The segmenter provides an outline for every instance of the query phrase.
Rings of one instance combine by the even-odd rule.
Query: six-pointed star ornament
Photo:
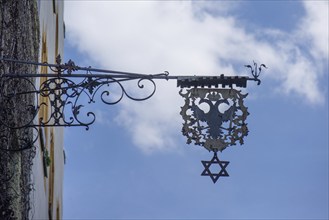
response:
[[[201,161],[205,169],[204,170],[201,175],[204,176],[210,176],[213,182],[216,183],[220,176],[229,176],[228,172],[226,170],[227,165],[228,167],[229,161],[221,161],[217,156],[217,152],[214,152],[214,154],[213,158],[209,161]],[[212,173],[210,170],[210,166],[214,165],[212,164],[216,165],[217,163],[220,168],[220,171],[217,173]]]

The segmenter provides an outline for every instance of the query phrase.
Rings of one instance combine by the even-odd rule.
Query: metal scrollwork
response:
[[[38,131],[40,127],[63,127],[80,126],[85,127],[87,131],[90,125],[96,121],[96,114],[92,111],[88,111],[87,104],[92,104],[98,101],[108,105],[113,105],[118,103],[125,97],[135,101],[141,101],[146,100],[153,96],[156,90],[156,85],[153,78],[168,78],[168,72],[151,75],[96,69],[89,67],[79,67],[71,60],[64,64],[61,64],[61,59],[59,55],[56,59],[56,64],[40,63],[25,61],[21,61],[1,58],[1,64],[5,74],[0,75],[0,150],[14,152],[33,148],[38,138]],[[32,66],[42,66],[46,67],[51,71],[48,73],[9,73],[11,65]],[[145,91],[141,96],[136,95],[139,93],[130,94],[125,86],[126,81],[135,81],[138,89]],[[18,119],[17,115],[25,115]],[[20,144],[11,144],[15,142]]]
[[[193,143],[205,147],[207,150],[215,152],[223,150],[229,146],[235,145],[238,142],[243,145],[243,139],[248,133],[247,123],[245,122],[248,115],[247,107],[244,106],[243,100],[248,94],[243,95],[240,91],[233,89],[220,89],[198,88],[192,88],[185,91],[181,90],[180,95],[185,98],[185,103],[180,112],[184,120],[182,132],[187,138],[187,144]]]
[[[1,81],[2,88],[0,91],[0,124],[12,129],[18,129],[23,128],[32,123],[36,115],[37,111],[36,107],[31,102],[31,97],[32,93],[26,92],[26,88],[34,90],[36,89],[32,80],[24,77],[19,79],[15,78],[6,78]],[[21,115],[25,115],[25,117],[18,120],[17,115]],[[17,103],[21,103],[18,108]]]
[[[1,89],[0,93],[1,100],[5,105],[0,106],[0,124],[13,129],[18,129],[28,127],[67,126],[83,126],[89,129],[89,125],[94,124],[96,117],[92,111],[85,112],[85,105],[82,103],[94,103],[98,97],[104,104],[111,105],[117,104],[122,100],[124,96],[135,101],[141,101],[146,100],[153,96],[156,90],[156,85],[152,77],[164,77],[169,76],[167,72],[162,74],[148,75],[110,71],[114,74],[93,74],[92,71],[100,72],[103,70],[88,68],[82,68],[75,65],[73,61],[64,64],[60,64],[60,57],[57,57],[57,64],[38,63],[34,65],[43,65],[48,66],[51,70],[57,72],[54,74],[34,74],[47,79],[40,84],[39,88],[35,87],[34,81],[27,77],[13,74],[1,77],[2,83],[7,85],[8,90]],[[146,82],[150,82],[147,88],[147,94],[141,97],[136,97],[130,94],[123,85],[125,81],[136,80],[138,89],[145,89]],[[35,104],[27,103],[25,107],[20,109],[15,108],[18,99],[22,101],[27,94],[36,96]],[[16,111],[29,112],[29,116],[23,121],[15,121]],[[47,117],[39,114],[41,110],[43,108],[49,108],[50,112]],[[30,90],[27,91],[19,84],[23,82],[30,84]],[[86,71],[86,74],[74,74],[72,72],[81,70]],[[119,96],[114,96],[114,91],[110,91],[115,87],[115,92]],[[39,116],[37,122],[35,119]],[[27,64],[35,64],[27,62]]]

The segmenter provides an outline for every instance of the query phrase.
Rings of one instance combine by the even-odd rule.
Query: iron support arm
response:
[[[0,142],[7,142],[11,139],[7,136],[17,129],[25,129],[32,128],[36,130],[41,127],[57,127],[84,126],[87,130],[95,121],[96,117],[94,112],[85,110],[85,104],[94,103],[97,99],[108,105],[113,105],[119,103],[124,96],[135,101],[143,101],[148,99],[153,96],[156,90],[156,85],[155,80],[177,80],[177,86],[181,88],[200,87],[226,87],[233,88],[234,86],[243,88],[247,86],[247,81],[256,81],[260,84],[259,76],[262,67],[267,67],[263,64],[258,68],[254,62],[254,68],[249,65],[245,67],[251,68],[251,73],[253,77],[243,76],[180,76],[170,75],[166,70],[163,73],[147,74],[117,71],[76,66],[72,59],[62,65],[60,56],[58,56],[55,64],[16,60],[10,58],[0,57],[0,68],[3,70],[0,76]],[[50,73],[41,73],[9,72],[17,69],[15,65],[32,65],[46,67]],[[142,93],[132,92],[128,92],[131,88],[132,84],[123,84],[128,81],[136,81],[138,91],[143,91],[143,96],[138,96]],[[14,150],[20,150],[28,148],[35,140],[26,140],[26,146],[19,149],[11,149]],[[28,103],[28,97],[34,96],[35,103]],[[25,115],[24,119],[17,121],[16,119],[16,115]],[[19,109],[15,107],[17,103],[22,103],[26,106]],[[39,114],[47,110],[48,114]]]
[[[7,58],[0,58],[1,63],[5,62],[30,65],[45,66],[50,68],[55,73],[42,73],[38,74],[34,73],[17,73],[3,74],[1,78],[22,78],[26,77],[37,78],[45,77],[52,78],[50,77],[67,78],[83,78],[87,77],[117,80],[120,81],[124,81],[140,79],[144,79],[155,80],[153,79],[177,80],[177,87],[183,88],[196,87],[217,87],[221,86],[223,88],[227,86],[231,87],[235,86],[245,88],[247,85],[247,81],[257,81],[258,85],[262,82],[258,78],[261,71],[261,67],[267,67],[262,63],[257,70],[257,65],[254,61],[254,68],[249,65],[245,65],[246,67],[251,69],[252,77],[244,76],[225,76],[222,74],[219,76],[181,76],[175,75],[171,76],[168,71],[164,71],[163,73],[151,74],[127,72],[110,70],[87,67],[82,67],[78,66],[71,60],[64,64],[60,64],[62,63],[59,55],[56,60],[58,64],[38,63],[40,62],[23,61]],[[84,71],[87,73],[81,74],[71,74],[76,71]]]

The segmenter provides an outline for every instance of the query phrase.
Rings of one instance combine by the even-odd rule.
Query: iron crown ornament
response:
[[[81,126],[87,129],[97,120],[94,111],[87,109],[88,104],[94,103],[97,99],[106,105],[114,105],[118,103],[125,97],[133,101],[143,101],[152,97],[156,91],[156,80],[177,80],[177,87],[181,88],[179,93],[184,99],[184,104],[180,113],[184,121],[182,131],[189,144],[193,143],[215,153],[210,161],[201,161],[204,167],[203,176],[210,176],[214,183],[222,176],[228,176],[226,169],[230,162],[218,160],[217,152],[221,152],[228,147],[238,143],[243,144],[243,139],[248,133],[246,119],[249,114],[247,108],[244,104],[244,99],[248,96],[236,88],[247,88],[247,81],[256,81],[259,86],[261,82],[259,78],[262,68],[267,68],[263,63],[258,67],[254,61],[252,65],[245,65],[245,67],[250,68],[252,77],[246,76],[226,76],[222,75],[216,76],[179,76],[171,75],[166,71],[160,73],[150,74],[126,72],[100,69],[89,67],[80,67],[71,60],[63,64],[59,54],[55,64],[19,60],[6,57],[0,57],[0,68],[4,71],[0,76],[0,151],[7,153],[32,149],[40,136],[40,128],[47,127],[66,127]],[[146,95],[138,97],[128,92],[125,86],[128,81],[136,81],[136,88],[142,90],[148,86]],[[14,66],[33,66],[42,67],[48,72],[12,72]],[[221,170],[217,173],[212,173],[210,167],[214,165],[218,165]],[[20,146],[7,144],[17,140],[21,142]],[[16,120],[16,115],[25,115],[24,120]],[[40,114],[46,107],[49,113],[45,115]],[[113,97],[113,88],[119,96]],[[21,108],[16,108],[18,102]]]

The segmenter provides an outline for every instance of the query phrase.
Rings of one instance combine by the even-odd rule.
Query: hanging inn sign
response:
[[[4,57],[0,57],[0,66],[4,74],[0,75],[0,151],[12,152],[26,150],[34,146],[38,138],[42,138],[40,127],[60,127],[82,126],[87,129],[95,122],[96,116],[92,111],[82,111],[88,103],[94,103],[97,96],[104,104],[111,105],[119,103],[124,96],[134,101],[143,101],[152,97],[156,90],[155,80],[177,80],[177,86],[181,89],[179,93],[185,101],[180,111],[183,121],[182,133],[187,139],[187,143],[198,145],[213,153],[212,160],[202,162],[204,169],[201,175],[210,177],[215,184],[220,177],[229,176],[226,168],[230,162],[220,160],[218,153],[233,145],[244,143],[243,139],[248,133],[247,122],[248,110],[243,100],[248,96],[238,89],[247,88],[247,81],[254,81],[260,84],[259,76],[263,68],[267,67],[262,63],[259,67],[255,62],[251,65],[245,65],[250,71],[252,76],[173,76],[166,72],[158,74],[143,74],[91,68],[78,66],[71,60],[63,64],[59,55],[55,64],[42,63],[18,60]],[[152,88],[145,97],[135,97],[127,92],[124,84],[129,81],[135,81],[138,89],[143,89],[147,81]],[[17,72],[13,71],[18,66],[23,70],[25,66],[32,66],[46,68],[48,73],[27,72],[23,71]],[[112,94],[109,89],[115,85],[120,90],[117,99],[108,99]],[[50,112],[46,117],[39,112],[45,107],[50,108]],[[16,120],[16,114],[25,114],[24,120]],[[219,166],[219,172],[211,172],[211,166]],[[9,144],[16,140],[20,140],[18,146]],[[16,103],[21,103],[18,109]]]

